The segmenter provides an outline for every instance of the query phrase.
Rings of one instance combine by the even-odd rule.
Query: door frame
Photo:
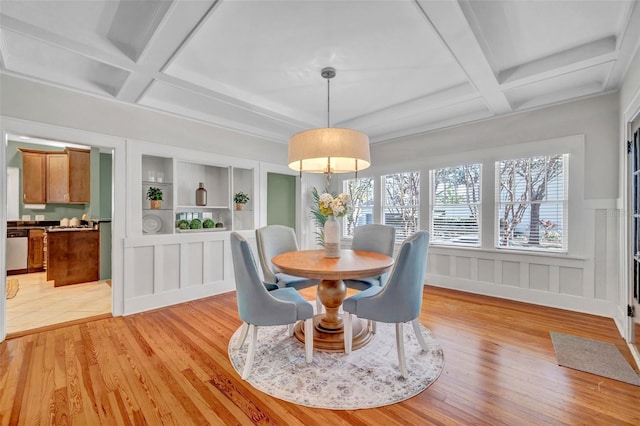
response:
[[[0,116],[0,133],[3,145],[0,149],[0,188],[6,188],[7,150],[7,138],[9,134],[15,134],[104,148],[113,149],[112,166],[112,188],[126,188],[126,140],[122,138],[76,129],[46,124],[32,121]],[[125,211],[126,189],[123,191],[112,191],[112,299],[112,316],[122,316],[124,309],[124,259],[122,242],[125,236]],[[0,294],[6,294],[6,236],[7,214],[6,209],[0,209],[0,246],[3,250],[0,256]],[[6,313],[6,297],[0,297],[0,343],[6,339],[7,320]],[[0,204],[6,206],[7,201],[6,190],[2,190],[0,194]]]
[[[634,327],[633,318],[627,315],[627,305],[633,306],[634,295],[633,282],[633,263],[631,258],[633,247],[631,235],[633,228],[632,208],[631,204],[633,199],[631,195],[630,166],[627,143],[633,138],[633,132],[632,123],[640,117],[640,90],[638,90],[624,110],[622,115],[621,132],[622,139],[621,160],[621,177],[620,181],[622,198],[621,211],[626,212],[621,216],[626,219],[620,220],[621,242],[620,246],[621,252],[621,274],[620,303],[622,335],[626,340],[637,365],[640,366],[640,342],[634,342]]]

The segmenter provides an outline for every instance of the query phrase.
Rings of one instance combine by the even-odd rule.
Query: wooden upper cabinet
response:
[[[60,154],[47,154],[47,202],[52,203],[66,203],[70,202],[69,191],[69,161],[66,153]]]
[[[91,185],[90,168],[90,152],[85,150],[80,150],[68,148],[67,151],[69,170],[68,178],[69,180],[69,202],[88,203],[90,202],[90,189]]]
[[[38,151],[19,148],[23,155],[23,190],[25,203],[89,203],[91,182],[90,167],[90,150],[67,148],[63,151]]]
[[[46,154],[22,151],[23,161],[23,202],[29,204],[35,203],[40,204],[46,202],[46,192],[45,188],[46,176]]]

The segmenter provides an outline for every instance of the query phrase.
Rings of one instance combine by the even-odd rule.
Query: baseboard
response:
[[[160,308],[212,296],[232,291],[235,291],[235,282],[215,282],[160,293],[135,297],[124,300],[124,315],[128,315]]]
[[[614,303],[604,300],[590,299],[576,296],[523,288],[514,286],[501,285],[431,274],[426,274],[426,283],[432,286],[446,288],[528,303],[578,312],[616,319],[616,307]]]

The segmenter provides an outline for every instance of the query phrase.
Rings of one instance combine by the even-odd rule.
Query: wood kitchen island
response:
[[[54,287],[94,281],[99,281],[100,237],[99,230],[81,228],[77,229],[51,230],[47,232],[47,281],[54,280]]]

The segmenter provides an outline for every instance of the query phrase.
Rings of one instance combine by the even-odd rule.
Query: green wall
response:
[[[267,173],[267,225],[278,224],[288,226],[295,229],[296,219],[295,212],[296,200],[296,195],[295,191],[296,185],[296,177],[291,175],[286,175],[274,173]]]

